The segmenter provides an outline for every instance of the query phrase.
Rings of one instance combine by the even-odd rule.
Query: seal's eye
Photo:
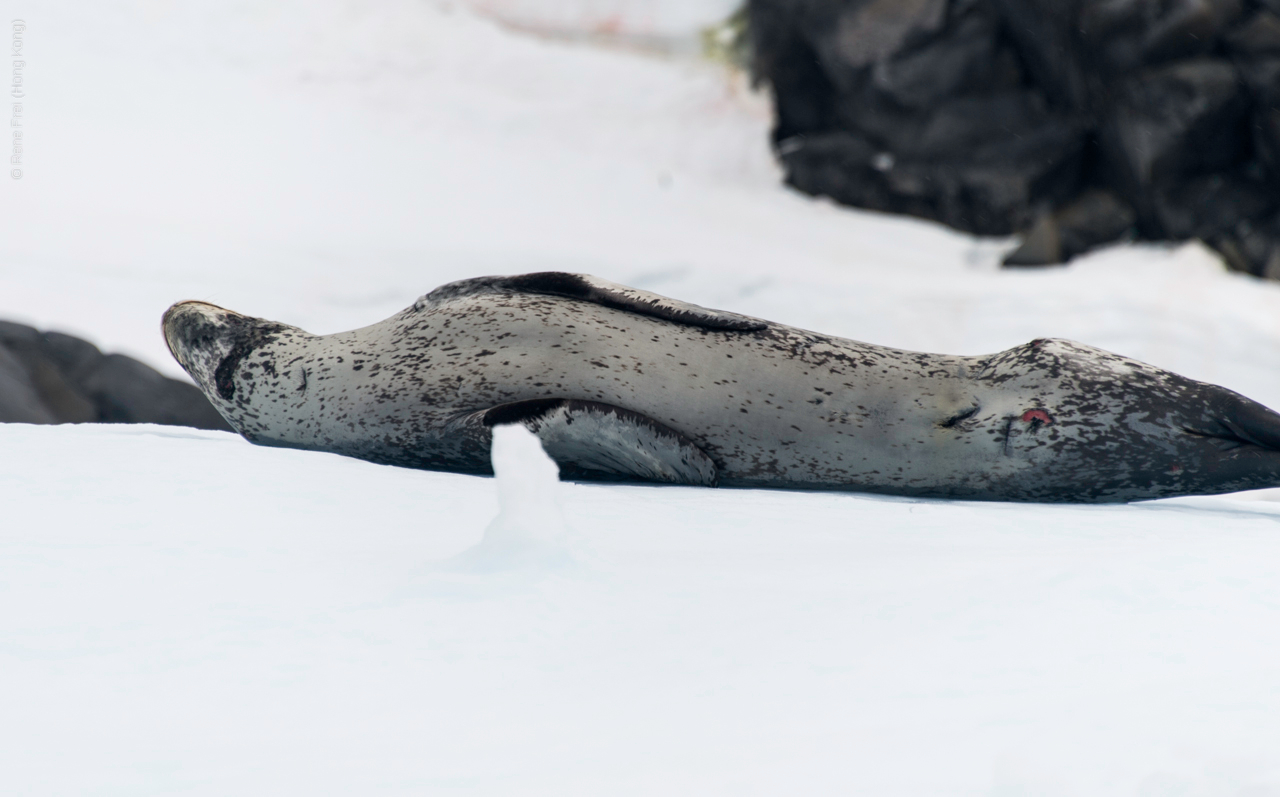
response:
[[[953,428],[958,426],[967,420],[975,416],[980,410],[980,406],[975,405],[964,410],[939,424],[944,428]]]

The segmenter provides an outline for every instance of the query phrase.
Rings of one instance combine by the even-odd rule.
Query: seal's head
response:
[[[275,376],[279,343],[312,337],[301,330],[274,322],[243,315],[202,301],[184,301],[171,306],[162,317],[162,329],[169,351],[231,425],[251,440],[259,437],[247,419],[255,416],[251,406],[253,394],[261,389],[259,375],[267,377]]]
[[[162,329],[167,346],[177,361],[207,394],[218,392],[215,385],[219,368],[246,337],[256,320],[203,301],[185,301],[173,305],[165,313],[162,320]],[[229,384],[224,393],[233,390]]]

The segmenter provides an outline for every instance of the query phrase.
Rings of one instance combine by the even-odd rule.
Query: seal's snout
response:
[[[247,318],[237,313],[202,301],[185,301],[173,305],[162,316],[162,330],[166,343],[172,355],[202,388],[207,388],[217,365],[229,353]]]

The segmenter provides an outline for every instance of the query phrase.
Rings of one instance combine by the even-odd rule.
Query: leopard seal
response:
[[[479,474],[490,473],[488,450],[494,425],[520,423],[535,433],[567,478],[633,480],[707,486],[833,489],[962,499],[1049,502],[1120,502],[1189,494],[1209,494],[1280,485],[1280,414],[1224,388],[1188,379],[1134,360],[1067,340],[1041,339],[988,356],[956,356],[895,350],[693,305],[588,276],[550,272],[464,280],[440,287],[385,321],[352,331],[320,336],[197,301],[177,303],[163,315],[163,334],[173,355],[231,425],[253,443],[333,452],[391,465]]]

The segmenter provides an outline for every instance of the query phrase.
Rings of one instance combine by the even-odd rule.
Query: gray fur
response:
[[[170,349],[227,420],[249,440],[263,444],[331,451],[388,464],[486,474],[491,426],[518,421],[536,433],[567,476],[729,486],[837,489],[990,500],[1105,502],[1280,485],[1280,415],[1237,394],[1068,340],[1041,339],[994,355],[966,357],[900,351],[711,310],[584,276],[553,273],[469,280],[444,286],[388,320],[359,330],[322,336],[195,302],[176,304],[165,315],[164,330]]]

